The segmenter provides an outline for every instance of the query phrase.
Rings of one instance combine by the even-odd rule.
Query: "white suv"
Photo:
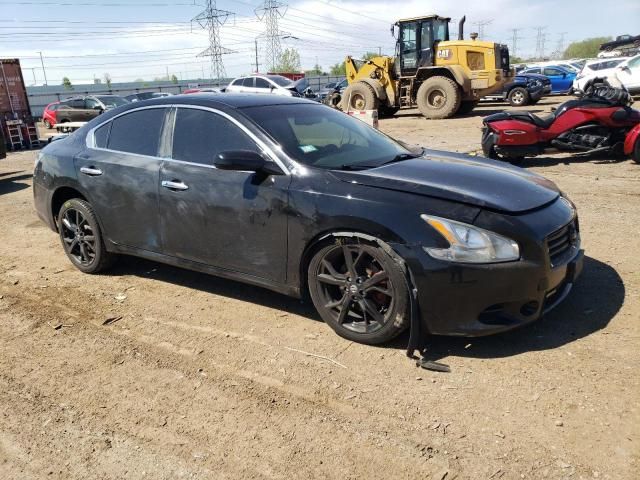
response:
[[[637,55],[619,64],[615,69],[615,75],[619,82],[623,84],[630,93],[635,95],[640,93],[640,55]]]
[[[250,93],[273,94],[288,96],[299,96],[294,84],[291,80],[283,76],[277,75],[255,75],[252,76],[236,78],[227,86],[225,91],[229,93]]]
[[[588,61],[580,72],[576,77],[573,83],[573,88],[575,92],[583,93],[590,87],[593,81],[597,78],[606,78],[613,74],[617,66],[624,62],[627,58],[616,58],[614,59],[600,59]]]

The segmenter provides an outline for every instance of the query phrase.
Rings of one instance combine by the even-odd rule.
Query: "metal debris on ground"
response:
[[[109,325],[114,323],[122,319],[124,317],[122,316],[113,316],[115,317],[110,317],[104,320],[102,323],[103,326]]]
[[[447,373],[452,371],[449,366],[445,364],[433,361],[428,360],[424,358],[416,360],[416,366],[423,368],[427,370],[442,372],[446,372]]]

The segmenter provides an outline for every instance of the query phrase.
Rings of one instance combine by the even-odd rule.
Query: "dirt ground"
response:
[[[603,158],[576,159],[555,156],[526,161],[525,167],[553,179],[578,205],[587,258],[584,273],[568,299],[548,317],[526,328],[498,336],[476,339],[432,338],[430,356],[451,366],[451,373],[436,373],[416,368],[405,356],[406,335],[391,345],[378,348],[351,343],[335,335],[306,304],[268,291],[133,258],[123,258],[110,274],[89,277],[74,269],[64,255],[57,236],[38,220],[32,208],[31,176],[35,152],[20,152],[0,161],[0,479],[7,479],[279,479],[283,478],[392,479],[635,479],[640,468],[640,324],[640,164]],[[380,123],[382,130],[407,141],[464,152],[478,150],[482,115],[505,108],[500,104],[485,104],[465,118],[429,122],[410,111]],[[547,111],[561,99],[545,99],[533,109]]]

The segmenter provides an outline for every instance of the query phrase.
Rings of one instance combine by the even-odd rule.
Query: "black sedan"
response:
[[[388,341],[411,324],[412,332],[476,336],[503,331],[534,321],[565,298],[582,267],[576,208],[549,180],[516,167],[457,154],[409,147],[338,111],[304,99],[276,95],[177,95],[108,111],[68,137],[51,143],[40,152],[34,171],[35,208],[43,221],[58,234],[67,257],[81,271],[92,274],[107,269],[119,253],[133,255],[237,280],[299,297],[309,294],[321,317],[341,336],[372,345]]]

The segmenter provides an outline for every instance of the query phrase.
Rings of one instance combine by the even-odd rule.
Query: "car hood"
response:
[[[527,79],[533,79],[541,81],[543,83],[550,83],[550,79],[544,75],[532,73],[519,73],[515,75],[518,77],[523,77]]]
[[[339,179],[346,182],[428,196],[467,204],[491,210],[509,213],[518,213],[539,208],[556,200],[560,193],[555,184],[546,178],[519,168],[493,160],[434,150],[426,150],[422,157],[393,163],[372,169],[360,171],[332,171]]]

